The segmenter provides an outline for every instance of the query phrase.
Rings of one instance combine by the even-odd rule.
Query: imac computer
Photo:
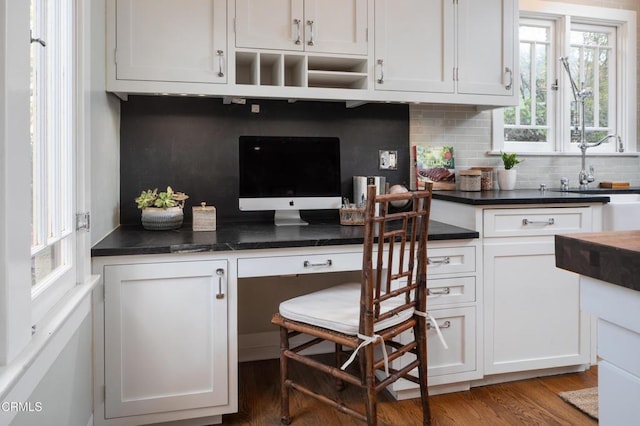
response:
[[[275,210],[274,221],[276,225],[307,225],[300,217],[300,210],[339,209],[341,205],[340,140],[334,137],[289,137],[267,136],[240,136],[239,141],[239,210],[244,211],[256,211]]]

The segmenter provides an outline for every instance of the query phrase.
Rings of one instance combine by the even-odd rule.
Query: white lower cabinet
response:
[[[96,347],[104,353],[104,358],[99,355],[97,364],[105,370],[96,372],[104,377],[104,401],[98,401],[96,407],[103,408],[104,418],[96,412],[96,424],[142,424],[201,417],[209,417],[237,411],[237,396],[232,394],[235,390],[229,366],[235,359],[234,352],[230,352],[229,333],[228,262],[224,260],[166,261],[158,263],[109,264],[103,265],[104,281],[104,316],[96,321],[103,320],[104,338]]]
[[[589,338],[590,334],[589,317],[580,310],[579,277],[575,274],[555,267],[555,257],[553,240],[528,242],[525,237],[520,241],[484,244],[485,267],[484,271],[485,338],[485,374],[495,374],[583,364],[589,363]]]
[[[432,318],[427,319],[428,371],[430,393],[434,394],[469,388],[471,381],[482,378],[482,369],[478,362],[478,351],[481,346],[478,330],[480,309],[476,298],[478,282],[477,277],[477,243],[475,239],[467,244],[459,244],[430,242],[428,250],[429,263],[427,285],[428,290],[427,309]],[[403,379],[390,386],[391,393],[398,399],[407,399],[419,396],[419,387],[414,383]],[[394,368],[401,368],[416,358],[408,354],[393,363]],[[400,336],[401,341],[407,342],[413,339],[413,329]],[[444,346],[433,323],[434,319],[448,347]]]
[[[590,317],[580,310],[579,275],[555,267],[554,235],[558,233],[570,233],[589,232],[593,230],[592,210],[588,207],[553,207],[549,208],[521,208],[487,209],[483,211],[483,231],[485,334],[484,370],[486,375],[517,372],[586,364],[590,363]]]

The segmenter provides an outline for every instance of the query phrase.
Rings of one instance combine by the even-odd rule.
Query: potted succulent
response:
[[[148,230],[167,230],[181,228],[183,220],[183,209],[185,200],[190,197],[182,192],[175,192],[169,185],[165,191],[159,193],[157,189],[150,189],[142,191],[140,195],[135,200],[138,208],[142,210],[141,219],[143,227]]]
[[[501,156],[503,163],[504,169],[498,169],[498,185],[501,190],[512,190],[515,188],[516,184],[517,171],[514,167],[522,161],[517,158],[516,153],[511,153],[501,152]]]

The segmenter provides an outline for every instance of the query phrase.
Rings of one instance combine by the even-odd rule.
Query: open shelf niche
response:
[[[329,88],[352,89],[367,89],[367,59],[323,56],[314,56],[303,54],[280,53],[253,51],[237,51],[235,60],[236,72],[236,84],[243,85],[269,86]]]

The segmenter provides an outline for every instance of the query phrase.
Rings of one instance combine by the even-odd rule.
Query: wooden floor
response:
[[[586,372],[548,377],[474,388],[469,391],[430,397],[433,425],[579,425],[597,425],[597,422],[557,397],[558,392],[581,389],[597,385],[597,371],[595,367]],[[277,360],[267,360],[239,364],[239,413],[223,416],[223,425],[279,425],[279,369]],[[363,423],[298,393],[291,390],[291,406],[292,426],[341,425],[362,425]],[[421,425],[422,417],[419,400],[395,401],[386,393],[382,393],[379,399],[379,425]],[[302,376],[296,363],[291,363],[292,375],[303,383],[334,395],[333,382],[320,373],[313,372]],[[352,386],[348,386],[339,394],[346,404],[364,410],[363,405],[358,402],[362,397],[361,391]]]

